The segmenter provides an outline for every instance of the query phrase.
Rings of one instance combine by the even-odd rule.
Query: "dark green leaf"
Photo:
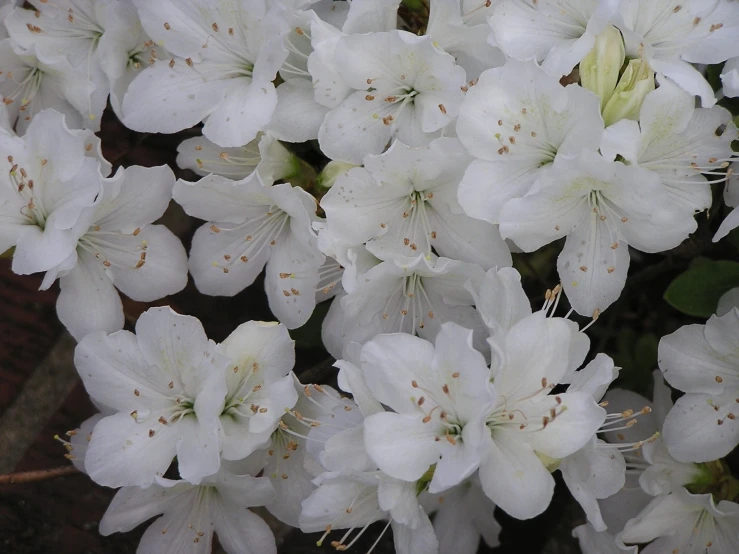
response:
[[[729,290],[739,286],[739,263],[731,261],[710,261],[702,260],[698,263],[693,263],[690,268],[676,278],[669,286],[664,295],[664,299],[673,307],[679,311],[688,315],[706,318],[710,317],[716,310],[720,297]]]

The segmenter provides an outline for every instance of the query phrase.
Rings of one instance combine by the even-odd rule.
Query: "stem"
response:
[[[74,465],[66,465],[64,466],[55,468],[31,471],[0,475],[0,485],[7,484],[15,484],[35,482],[80,473]]]

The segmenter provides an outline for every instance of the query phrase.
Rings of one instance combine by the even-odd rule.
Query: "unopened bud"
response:
[[[614,26],[610,25],[596,36],[594,48],[580,61],[579,72],[582,86],[598,95],[600,98],[602,111],[613,94],[618,82],[619,72],[625,60],[624,42],[620,33]]]
[[[318,185],[323,188],[328,188],[332,187],[336,180],[347,173],[351,169],[358,166],[349,163],[338,161],[330,161],[321,172],[318,177]]]
[[[641,59],[632,59],[626,68],[612,96],[603,110],[603,117],[606,127],[622,119],[638,120],[642,104],[647,94],[655,90],[654,72],[646,61]]]

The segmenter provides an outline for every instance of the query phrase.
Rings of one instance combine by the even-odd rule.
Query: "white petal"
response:
[[[274,534],[271,529],[263,519],[254,513],[237,505],[217,501],[214,506],[213,517],[214,528],[218,538],[226,552],[249,554],[277,554]]]
[[[138,301],[149,302],[180,291],[187,285],[187,255],[179,239],[163,225],[151,225],[144,228],[136,235],[110,234],[105,237],[106,242],[119,247],[117,251],[113,249],[104,252],[109,255],[108,260],[114,263],[113,267],[106,269],[116,288],[131,298]],[[117,259],[113,254],[129,251],[130,255],[120,255]],[[146,258],[140,258],[143,252]]]
[[[679,461],[705,462],[721,458],[733,450],[739,443],[739,423],[728,415],[736,411],[737,390],[731,390],[719,396],[712,396],[705,394],[688,394],[680,398],[668,414],[664,424],[664,440],[672,456]]]
[[[175,179],[171,169],[167,165],[150,168],[133,166],[118,171],[115,176],[104,181],[102,198],[95,208],[94,219],[95,224],[105,231],[117,231],[131,234],[137,228],[152,223],[163,215],[170,202]]]
[[[627,245],[619,240],[612,226],[607,222],[601,221],[598,214],[592,212],[581,220],[567,237],[564,247],[557,261],[558,272],[565,292],[572,307],[581,315],[591,316],[598,311],[602,312],[618,299],[625,285],[630,259]],[[613,248],[614,243],[618,248]]]
[[[705,327],[701,325],[687,325],[682,327],[675,332],[662,338],[659,343],[658,356],[659,365],[668,383],[679,390],[687,392],[714,394],[720,394],[724,389],[724,385],[717,380],[716,375],[721,378],[739,375],[737,365],[714,350],[705,338]]]
[[[255,368],[256,376],[267,384],[273,383],[289,374],[295,363],[295,346],[285,326],[270,322],[249,321],[240,325],[221,343],[221,351],[230,358],[240,370],[247,372]],[[228,375],[227,380],[234,386],[237,378],[241,377],[238,373],[230,372],[234,375]]]
[[[317,139],[319,130],[328,109],[315,101],[314,90],[311,81],[304,79],[290,79],[276,88],[278,101],[275,110],[268,127],[269,132],[279,139],[289,142],[302,142]]]
[[[421,395],[421,391],[413,386],[412,382],[424,383],[428,378],[434,355],[434,348],[432,344],[420,338],[399,334],[378,336],[363,347],[361,357],[362,370],[369,387],[379,401],[402,413],[415,413],[415,401],[410,399]]]
[[[687,62],[677,59],[653,59],[651,64],[654,70],[673,80],[681,87],[692,95],[699,96],[703,107],[711,107],[717,102],[713,90],[709,84],[697,69]]]
[[[92,331],[100,330],[109,333],[121,330],[124,324],[124,316],[120,298],[112,283],[103,270],[103,266],[89,252],[81,251],[76,266],[60,280],[60,292],[57,302],[57,313],[60,320],[75,338],[79,340]]]
[[[409,481],[415,481],[421,478],[431,465],[437,462],[440,456],[439,443],[435,440],[438,435],[443,433],[436,422],[423,423],[422,418],[417,415],[394,414],[390,412],[371,415],[364,422],[365,446],[369,455],[382,471],[394,478]]]
[[[204,136],[221,146],[234,147],[243,145],[254,139],[259,131],[264,130],[270,120],[278,101],[277,93],[272,83],[241,78],[230,80],[231,84],[225,92],[225,98],[208,116],[203,129]]]
[[[106,536],[116,532],[127,532],[156,515],[163,513],[168,507],[179,498],[183,500],[182,495],[193,489],[190,484],[182,482],[174,487],[165,488],[154,484],[146,488],[132,487],[123,487],[116,494],[107,509],[99,525],[99,530],[102,535]]]
[[[130,85],[123,99],[124,122],[128,127],[143,132],[173,133],[190,127],[201,121],[222,103],[229,88],[229,80],[206,79],[181,59],[177,59],[173,67],[166,61],[159,61],[139,74]]]
[[[529,445],[517,441],[506,432],[497,432],[493,438],[489,440],[480,469],[480,477],[483,489],[489,498],[510,515],[519,519],[529,519],[543,512],[550,503],[554,488],[554,480]]]
[[[121,412],[103,419],[95,426],[85,460],[85,467],[90,477],[99,484],[111,487],[130,486],[141,486],[150,484],[156,476],[162,476],[169,467],[176,453],[177,432],[165,425],[160,424],[153,418],[149,421],[138,422],[130,414]]]

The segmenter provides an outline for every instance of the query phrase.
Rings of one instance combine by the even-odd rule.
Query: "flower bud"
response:
[[[319,174],[317,184],[323,188],[330,188],[340,176],[344,175],[351,169],[358,166],[346,162],[336,161],[330,161]]]
[[[624,43],[620,33],[614,26],[610,25],[596,37],[594,48],[580,61],[579,72],[582,86],[598,95],[601,100],[601,111],[612,96],[618,82],[619,73],[625,59]]]
[[[606,127],[622,119],[638,120],[642,103],[647,94],[655,90],[654,72],[646,61],[641,59],[632,59],[621,77],[613,94],[603,109],[603,117]]]

